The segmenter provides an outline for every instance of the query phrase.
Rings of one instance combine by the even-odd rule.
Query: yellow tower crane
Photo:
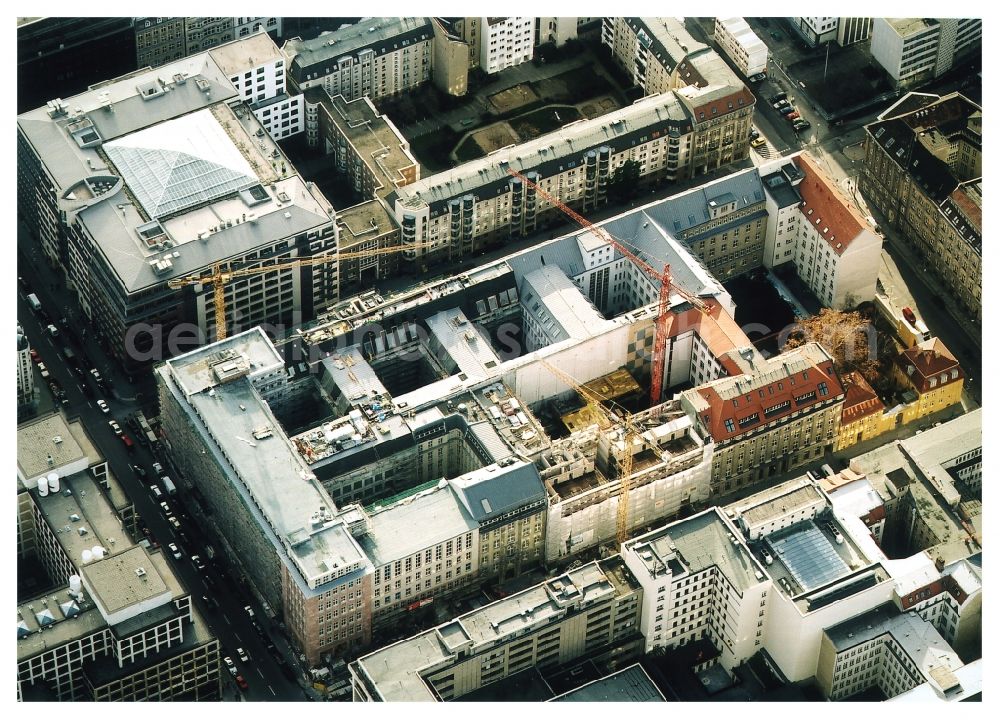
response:
[[[571,376],[542,358],[541,364],[568,386],[574,389],[587,403],[603,421],[599,421],[599,427],[603,430],[608,430],[616,424],[622,426],[624,450],[618,462],[618,477],[620,484],[620,493],[617,511],[616,530],[616,540],[619,548],[628,538],[629,529],[628,524],[629,502],[633,464],[632,447],[635,439],[639,434],[634,424],[632,414],[613,401],[590,388],[584,386]],[[615,405],[616,410],[609,409],[604,403]]]
[[[224,340],[227,336],[225,286],[233,279],[266,273],[355,259],[359,259],[430,247],[436,243],[414,243],[403,246],[395,246],[297,259],[256,266],[231,269],[224,269],[221,262],[214,263],[210,272],[204,275],[192,275],[173,279],[167,282],[168,287],[176,289],[190,285],[211,284],[213,288],[216,334],[216,340]]]

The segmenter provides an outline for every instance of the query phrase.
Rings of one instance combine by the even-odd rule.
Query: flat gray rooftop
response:
[[[248,371],[252,374],[283,367],[285,362],[273,345],[259,328],[252,329],[229,337],[222,341],[213,343],[208,350],[199,349],[171,359],[166,363],[175,379],[180,385],[185,395],[193,395],[220,384],[220,379],[212,368],[222,362],[221,356],[225,353],[240,357],[249,363]]]
[[[68,466],[84,465],[97,462],[99,458],[97,452],[79,423],[69,424],[62,414],[58,412],[42,417],[19,426],[17,430],[17,456],[18,474],[23,482],[45,475],[54,470]],[[27,488],[33,491],[36,486],[32,485]],[[51,456],[52,460],[51,465],[47,459]]]
[[[666,702],[665,698],[641,665],[637,663],[629,667],[570,691],[551,699],[550,702]]]
[[[261,31],[250,36],[227,43],[209,50],[209,54],[223,73],[230,77],[237,73],[243,73],[250,67],[262,65],[267,62],[281,60],[283,56],[278,47],[266,32]]]
[[[371,531],[360,538],[359,542],[375,566],[379,567],[473,530],[477,527],[475,520],[471,517],[446,481],[441,481],[437,486],[407,498],[387,508],[370,512]]]
[[[168,585],[150,559],[149,553],[142,546],[135,546],[128,550],[81,567],[81,573],[85,587],[95,598],[99,606],[110,615],[128,608],[147,604],[156,598],[162,598],[161,603],[170,600]]]

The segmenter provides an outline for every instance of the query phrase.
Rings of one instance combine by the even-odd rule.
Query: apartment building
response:
[[[17,403],[18,409],[35,403],[34,380],[34,369],[32,359],[30,354],[31,350],[30,344],[20,325],[17,325]]]
[[[839,430],[845,393],[829,355],[818,343],[810,343],[765,360],[751,351],[740,354],[744,372],[706,383],[680,394],[682,404],[693,420],[715,443],[712,471],[712,495],[718,496],[773,475],[782,473],[820,457],[835,444]]]
[[[75,293],[83,314],[120,360],[137,368],[177,350],[177,326],[191,322],[205,338],[214,334],[214,295],[207,285],[170,290],[168,281],[209,270],[216,262],[242,265],[263,260],[290,259],[330,253],[337,249],[333,209],[318,190],[299,176],[249,108],[229,103],[241,97],[211,54],[203,53],[151,71],[140,71],[64,101],[59,99],[18,118],[18,198],[27,227],[38,237],[45,258]],[[313,315],[337,298],[336,265],[332,263],[313,268],[293,269],[236,280],[226,285],[227,318],[234,328],[241,323],[284,322]]]
[[[982,314],[982,113],[981,108],[957,93],[942,97],[910,93],[866,127],[864,172],[859,178],[858,187],[869,203],[885,215],[889,224],[926,259],[929,271],[946,287],[962,309],[981,322]]]
[[[134,21],[136,64],[137,68],[154,67],[181,59],[187,54],[185,39],[185,17],[136,17]]]
[[[885,414],[885,405],[861,374],[856,372],[842,374],[841,378],[845,391],[845,396],[840,427],[835,450],[839,451],[863,441],[870,440],[895,427],[897,422],[896,413],[889,415]]]
[[[739,16],[733,18],[716,18],[715,23],[714,36],[715,40],[726,55],[730,58],[745,77],[767,72],[768,51],[767,46],[753,31],[745,20]]]
[[[520,145],[419,180],[395,191],[385,198],[401,228],[403,246],[417,242],[432,243],[434,247],[405,252],[406,259],[461,258],[514,237],[532,233],[545,221],[552,221],[559,211],[506,171],[508,167],[518,170],[568,204],[587,210],[604,205],[609,179],[628,160],[639,164],[640,178],[670,181],[695,176],[743,158],[754,98],[744,89],[732,94],[726,89],[712,87],[701,90],[692,89],[646,98],[630,106],[592,120],[584,120]]]
[[[873,59],[883,67],[898,87],[911,87],[925,84],[941,76],[953,67],[980,51],[982,40],[982,18],[875,18],[871,29],[871,51]]]
[[[480,49],[479,67],[488,74],[496,73],[510,67],[514,67],[532,59],[535,43],[535,17],[482,17],[479,24],[481,35],[479,39]]]
[[[893,371],[894,379],[903,387],[916,393],[918,400],[912,407],[908,407],[904,421],[914,420],[945,409],[961,401],[961,396],[964,383],[964,373],[955,358],[941,340],[935,337],[902,351],[894,360]]]
[[[132,504],[79,422],[69,423],[58,413],[32,421],[18,428],[18,562],[32,567],[19,584],[17,658],[18,699],[75,701],[216,700],[221,696],[219,643],[209,631],[162,553],[134,543],[139,534]]]
[[[331,96],[342,96],[348,101],[363,97],[376,99],[405,92],[431,80],[432,72],[434,33],[430,18],[374,18],[306,41],[296,38],[285,43],[281,49],[287,59],[289,83],[293,93],[300,94],[313,87],[324,87]]]
[[[240,39],[257,33],[263,31],[274,36],[281,36],[283,27],[282,17],[255,17],[237,17],[233,18],[234,28],[234,38]]]
[[[520,592],[456,618],[447,623],[359,658],[349,666],[356,701],[405,702],[447,701],[470,695],[479,689],[533,667],[542,669],[565,663],[582,656],[599,657],[613,653],[622,660],[641,651],[641,638],[637,629],[643,590],[618,555],[604,560],[589,563]]]
[[[713,508],[628,541],[622,546],[622,558],[643,589],[640,630],[645,638],[645,652],[660,648],[674,648],[702,638],[708,639],[721,653],[720,663],[729,670],[756,652],[763,643],[768,599],[771,583],[764,573],[763,565],[747,550],[738,531],[719,507]]]
[[[467,91],[471,49],[456,26],[461,24],[460,19],[435,17],[431,21],[434,35],[432,65],[432,78],[436,87],[452,96],[464,96]]]
[[[926,682],[945,698],[960,691],[962,687],[955,673],[964,663],[930,623],[911,613],[902,613],[892,604],[886,604],[825,630],[817,672],[817,680],[824,696],[833,701],[844,699],[873,687],[878,689],[888,700]]]

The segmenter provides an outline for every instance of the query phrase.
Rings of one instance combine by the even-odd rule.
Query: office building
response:
[[[374,18],[309,40],[291,39],[281,49],[287,59],[289,83],[293,93],[300,94],[313,87],[323,87],[332,96],[342,96],[348,101],[363,97],[377,99],[406,92],[431,80],[434,33],[430,18]]]
[[[711,489],[713,496],[723,495],[769,476],[780,474],[819,458],[835,444],[840,424],[845,393],[829,355],[818,343],[810,343],[765,360],[755,350],[730,354],[731,361],[739,365],[743,371],[698,386],[680,393],[681,403],[693,421],[714,443]]]
[[[208,271],[216,262],[244,265],[259,260],[292,260],[336,251],[334,211],[316,187],[301,178],[230,82],[236,52],[229,48],[226,73],[210,53],[202,53],[153,70],[140,71],[64,101],[58,99],[18,118],[18,197],[26,225],[38,236],[45,259],[63,274],[87,321],[107,342],[113,354],[129,366],[142,366],[177,351],[177,346],[214,335],[214,295],[208,284],[170,290],[168,281]],[[297,268],[238,279],[225,286],[229,325],[288,322],[313,315],[337,297],[336,264],[330,263],[311,268]],[[175,329],[188,322],[198,331]],[[262,34],[240,42],[259,43]]]
[[[882,66],[897,87],[914,87],[928,83],[949,71],[952,67],[975,57],[981,52],[982,36],[982,18],[874,18],[871,32],[871,57]]]
[[[943,97],[910,93],[880,115],[876,121],[866,126],[864,170],[858,181],[858,188],[865,197],[927,262],[928,270],[945,286],[960,308],[978,322],[982,320],[982,109],[956,92]]]
[[[824,696],[833,701],[844,699],[871,688],[877,688],[887,700],[927,682],[944,699],[962,690],[962,685],[955,673],[963,664],[954,651],[929,622],[911,613],[901,613],[892,603],[880,606],[825,630],[817,670],[817,679]]]
[[[771,581],[764,575],[762,563],[750,554],[728,518],[719,508],[715,507],[623,543],[622,553],[625,563],[642,587],[642,602],[640,629],[645,639],[645,651],[649,652],[655,648],[672,648],[706,637],[722,654],[720,664],[730,669],[756,652],[763,642],[766,610]]]
[[[871,36],[873,20],[871,17],[793,17],[788,19],[789,24],[796,32],[809,46],[813,47],[835,41],[842,47],[866,40]]]
[[[149,549],[149,541],[136,542],[139,534],[133,506],[79,422],[68,423],[60,414],[48,415],[18,427],[18,564],[23,564],[25,583],[19,582],[17,658],[18,700],[80,701],[215,700],[221,695],[219,642],[210,633],[161,551]]]
[[[618,555],[601,561],[589,563],[466,614],[437,627],[364,656],[350,665],[355,700],[389,702],[445,701],[459,698],[531,667],[546,668],[569,662],[585,654],[589,657],[615,655],[624,659],[642,649],[637,626],[643,591]]]
[[[481,30],[479,67],[488,74],[496,73],[510,67],[514,67],[532,59],[535,44],[534,35],[535,17],[482,17],[479,24]]]
[[[838,19],[837,41],[840,46],[846,46],[867,40],[871,37],[873,22],[873,18],[869,17],[843,17]]]
[[[247,103],[265,130],[273,139],[278,140],[303,132],[305,128],[304,104],[302,95],[289,95],[286,86],[285,58],[268,34],[258,31],[239,42],[227,43],[208,52],[227,76],[242,100]]]
[[[767,72],[768,48],[753,31],[744,19],[739,17],[733,18],[716,18],[715,24],[714,37],[722,50],[733,62],[745,77]]]
[[[31,349],[29,342],[20,325],[17,325],[17,409],[31,405],[35,402],[34,379],[34,368],[30,353]]]

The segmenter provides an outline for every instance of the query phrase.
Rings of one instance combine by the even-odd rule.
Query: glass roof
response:
[[[207,109],[129,135],[104,145],[104,149],[123,177],[129,189],[150,217],[158,218],[235,192],[260,182],[226,131]]]
[[[807,591],[823,585],[849,573],[850,569],[840,556],[830,540],[812,520],[794,527],[788,533],[777,533],[767,538],[774,552],[774,557],[783,563],[797,583]]]

